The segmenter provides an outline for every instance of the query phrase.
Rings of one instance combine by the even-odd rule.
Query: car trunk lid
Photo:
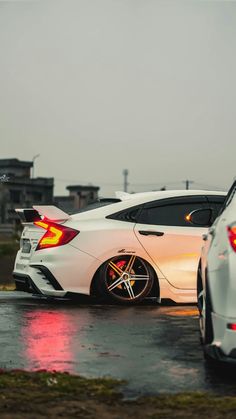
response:
[[[15,209],[20,218],[21,222],[24,227],[21,237],[20,242],[20,249],[21,253],[25,259],[30,259],[32,252],[34,252],[40,239],[45,233],[45,229],[39,227],[34,224],[35,221],[45,220],[49,220],[56,223],[61,224],[68,220],[70,217],[67,213],[54,206],[37,206],[37,205],[32,208]]]

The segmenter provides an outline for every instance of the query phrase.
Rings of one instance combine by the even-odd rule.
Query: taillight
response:
[[[229,240],[231,245],[231,246],[236,253],[236,226],[235,224],[227,227]]]
[[[35,225],[45,229],[46,231],[45,233],[38,243],[36,249],[37,250],[59,246],[64,245],[70,242],[75,236],[79,234],[79,231],[66,226],[60,225],[55,223],[44,221],[37,221],[33,223],[35,224]]]

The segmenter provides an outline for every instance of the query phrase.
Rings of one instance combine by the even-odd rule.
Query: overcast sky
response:
[[[0,1],[0,158],[16,158],[28,160],[40,152],[40,156],[35,162],[35,176],[55,176],[55,193],[66,194],[65,186],[69,184],[93,184],[101,187],[101,195],[107,196],[122,188],[123,179],[122,172],[126,167],[129,171],[129,191],[151,190],[166,185],[170,188],[182,188],[184,179],[194,180],[193,189],[205,185],[227,189],[236,173],[236,1],[172,0],[69,0],[63,1],[38,0],[32,1]]]

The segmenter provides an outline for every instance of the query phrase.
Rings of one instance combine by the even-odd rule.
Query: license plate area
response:
[[[23,253],[30,253],[31,249],[31,244],[29,239],[23,239],[23,241],[21,251]]]

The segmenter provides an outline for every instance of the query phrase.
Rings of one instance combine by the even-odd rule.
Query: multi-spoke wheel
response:
[[[114,257],[106,262],[101,268],[97,280],[97,289],[100,295],[104,297],[108,297],[114,300],[131,304],[143,300],[148,295],[152,288],[154,279],[152,271],[148,264],[140,258],[134,255],[121,255],[123,256]]]

